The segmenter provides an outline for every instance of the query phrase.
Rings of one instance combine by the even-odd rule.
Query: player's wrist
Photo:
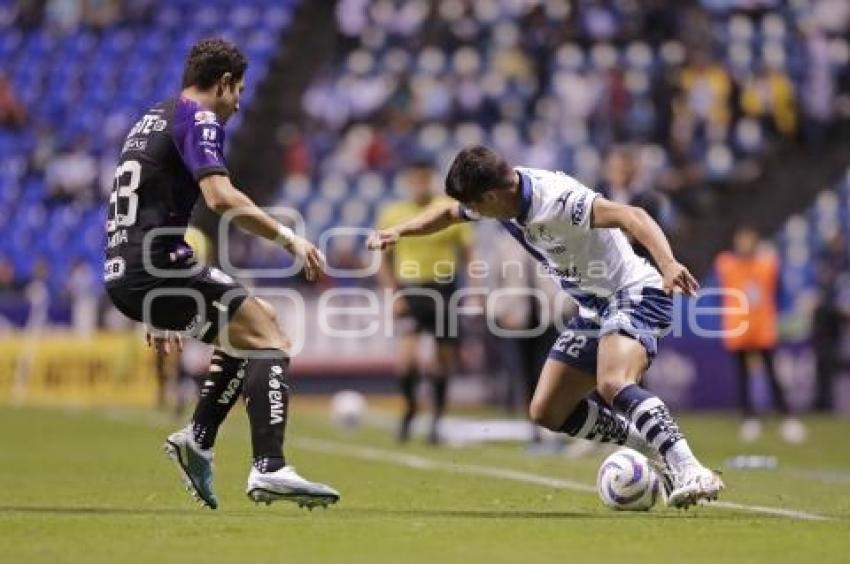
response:
[[[278,225],[277,230],[277,234],[274,241],[278,245],[287,249],[291,249],[297,237],[297,236],[292,229],[284,225]]]
[[[658,263],[660,269],[665,269],[671,266],[672,265],[676,264],[677,260],[673,257],[669,257],[669,258],[664,259]]]

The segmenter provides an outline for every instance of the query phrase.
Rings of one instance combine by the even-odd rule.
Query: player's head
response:
[[[758,247],[759,241],[759,235],[755,228],[746,225],[738,228],[735,232],[733,240],[733,248],[735,253],[742,256],[750,256],[754,255]]]
[[[446,193],[482,216],[503,219],[514,217],[519,213],[518,182],[517,175],[504,158],[491,149],[481,145],[464,148],[454,159],[445,181]]]
[[[239,109],[240,96],[244,87],[244,78],[247,67],[247,59],[236,46],[222,39],[213,38],[201,40],[193,46],[186,61],[183,77],[183,89],[193,87],[211,94],[214,98],[214,111],[220,120],[225,121]]]
[[[434,170],[430,161],[426,159],[423,158],[412,161],[406,171],[406,183],[409,196],[414,201],[420,203],[426,202],[431,199],[434,179]]]

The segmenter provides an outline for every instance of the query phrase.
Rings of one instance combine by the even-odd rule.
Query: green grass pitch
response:
[[[333,508],[308,512],[286,503],[256,507],[244,494],[250,447],[245,419],[238,407],[222,431],[216,453],[217,489],[222,508],[214,512],[196,507],[182,488],[175,470],[160,451],[162,439],[179,424],[163,414],[129,410],[102,411],[0,408],[0,563],[99,563],[338,562],[343,563],[419,562],[509,563],[672,562],[825,563],[850,561],[850,422],[838,419],[809,419],[811,440],[800,448],[778,443],[771,428],[762,442],[744,448],[737,441],[737,419],[729,416],[692,416],[683,418],[683,427],[703,461],[718,467],[726,457],[744,452],[777,454],[781,463],[777,470],[724,471],[728,489],[722,500],[746,507],[700,507],[686,513],[660,507],[643,514],[619,513],[603,508],[594,493],[547,484],[544,477],[591,486],[601,456],[573,460],[558,456],[530,457],[517,445],[489,445],[458,449],[436,449],[418,444],[397,448],[387,431],[368,426],[349,434],[330,425],[323,411],[296,400],[288,440],[288,458],[307,478],[329,482],[342,492],[342,502]],[[756,507],[791,511],[791,516],[757,512]]]

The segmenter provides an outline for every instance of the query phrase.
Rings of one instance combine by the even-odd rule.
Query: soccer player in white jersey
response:
[[[714,500],[724,486],[719,476],[699,463],[665,404],[658,397],[637,385],[657,351],[657,340],[671,327],[672,292],[693,296],[699,285],[687,269],[674,258],[670,245],[658,225],[640,208],[613,203],[564,173],[518,167],[512,169],[500,155],[481,145],[462,150],[453,162],[446,179],[446,193],[455,200],[401,224],[372,233],[366,245],[371,249],[387,249],[402,237],[430,234],[455,223],[484,217],[497,219],[530,254],[540,261],[561,286],[579,304],[579,314],[556,341],[543,368],[529,412],[533,422],[577,438],[627,445],[654,459],[666,478],[669,505],[685,508],[703,499]],[[661,272],[634,253],[624,231],[647,248]]]

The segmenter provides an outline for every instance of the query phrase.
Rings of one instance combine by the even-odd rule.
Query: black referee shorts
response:
[[[459,324],[450,323],[450,316],[455,314],[450,306],[451,298],[457,288],[456,283],[440,283],[412,284],[405,285],[400,288],[400,292],[408,306],[408,311],[401,319],[406,319],[412,322],[415,333],[431,333],[438,342],[455,343],[458,339],[457,331],[453,336],[450,330],[453,324],[459,329]]]

